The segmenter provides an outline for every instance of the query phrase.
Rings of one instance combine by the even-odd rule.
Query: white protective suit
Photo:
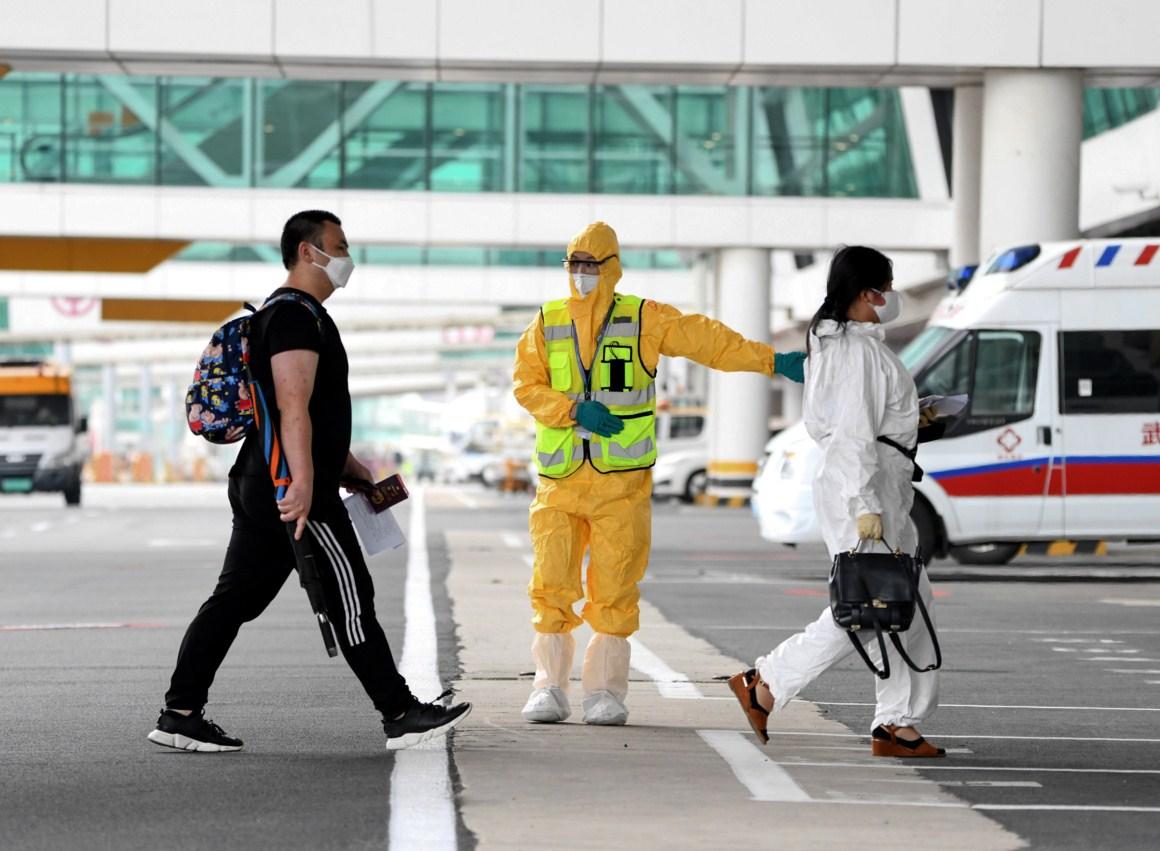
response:
[[[830,556],[858,545],[857,516],[869,513],[881,514],[885,542],[912,554],[917,546],[917,535],[909,516],[913,501],[912,462],[897,449],[877,441],[883,435],[904,446],[917,445],[918,401],[914,381],[895,354],[883,343],[884,331],[878,323],[846,322],[844,330],[833,320],[822,320],[814,331],[806,372],[804,419],[807,431],[823,451],[813,488],[815,511]],[[805,631],[793,636],[756,662],[758,671],[775,696],[775,709],[780,710],[806,685],[854,650],[847,633],[835,624],[828,606]],[[877,679],[877,710],[871,729],[880,725],[914,726],[928,717],[937,705],[938,672],[914,673],[888,644],[891,674],[887,680]],[[919,664],[933,659],[933,647],[924,624],[917,617],[910,630],[899,635],[909,655]],[[932,593],[924,570],[918,587],[933,620]],[[876,640],[869,643],[871,658],[880,665]]]

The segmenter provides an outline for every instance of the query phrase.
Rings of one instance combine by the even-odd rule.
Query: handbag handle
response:
[[[904,648],[896,632],[890,631],[891,642],[905,663],[914,671],[920,673],[938,670],[942,665],[941,648],[934,627],[920,593],[915,572],[907,571],[907,576],[914,594],[914,599],[931,638],[935,653],[935,662],[923,668],[916,665]],[[880,625],[875,617],[874,628],[881,652],[882,664],[881,669],[874,665],[864,647],[852,631],[847,633],[855,648],[863,660],[879,679],[888,679],[890,675],[890,666]],[[891,549],[894,555],[901,555],[901,551],[890,547],[889,543],[883,538],[884,545]],[[865,539],[861,539],[851,552],[856,554]],[[926,565],[918,557],[919,571]],[[863,590],[869,593],[863,581]]]

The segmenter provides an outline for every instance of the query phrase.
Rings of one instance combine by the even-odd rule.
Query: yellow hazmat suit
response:
[[[536,638],[532,650],[538,666],[533,695],[551,688],[554,694],[534,712],[525,707],[525,717],[537,721],[563,720],[570,713],[565,697],[575,648],[570,632],[581,623],[572,606],[585,595],[581,577],[584,554],[588,551],[587,596],[581,615],[597,634],[585,655],[583,674],[587,722],[624,724],[629,658],[627,639],[639,628],[638,587],[647,567],[651,540],[651,469],[600,474],[587,461],[571,475],[556,479],[541,476],[530,512],[530,529],[534,552],[533,574],[529,587]],[[768,345],[748,340],[721,323],[701,315],[684,315],[669,305],[646,300],[640,313],[640,359],[653,375],[661,355],[686,357],[714,369],[774,374],[774,352]],[[596,221],[573,238],[568,246],[568,257],[583,251],[602,261],[597,288],[583,297],[570,273],[568,310],[575,328],[580,357],[585,367],[591,366],[600,332],[612,305],[615,288],[622,274],[617,236],[609,225]],[[542,425],[560,429],[572,425],[574,401],[562,392],[552,389],[541,313],[527,328],[518,343],[514,371],[514,393],[517,400]],[[620,706],[612,714],[588,706],[593,695],[612,696]]]

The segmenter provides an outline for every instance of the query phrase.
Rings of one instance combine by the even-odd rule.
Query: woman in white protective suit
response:
[[[916,446],[917,428],[935,417],[933,410],[920,412],[914,381],[895,354],[885,345],[882,324],[894,320],[901,310],[901,297],[893,291],[891,260],[872,248],[851,245],[837,252],[829,270],[826,299],[810,323],[803,418],[808,432],[821,448],[822,458],[813,488],[816,515],[830,555],[855,548],[863,541],[882,542],[913,554],[918,539],[909,515],[913,500],[913,462],[897,448],[877,440],[881,435],[910,450]],[[731,677],[729,684],[760,741],[768,742],[766,727],[770,711],[783,709],[799,691],[854,649],[846,631],[836,625],[828,606],[813,623],[757,660],[754,668]],[[891,676],[877,681],[877,706],[872,725],[872,753],[877,756],[908,757],[941,757],[946,751],[927,742],[915,728],[937,708],[938,672],[916,673],[900,661],[890,647]],[[929,631],[918,620],[900,637],[910,657],[923,660],[933,654]],[[931,588],[924,570],[919,580],[919,591],[933,618]],[[879,663],[876,645],[870,653]]]

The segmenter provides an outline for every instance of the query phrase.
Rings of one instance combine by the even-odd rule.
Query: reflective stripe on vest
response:
[[[645,469],[652,466],[656,458],[656,388],[652,376],[644,366],[640,353],[640,311],[644,301],[638,297],[617,295],[598,337],[590,375],[586,375],[579,358],[579,348],[566,299],[549,302],[542,307],[542,327],[551,386],[574,402],[599,401],[624,422],[624,430],[608,439],[592,434],[572,424],[562,428],[549,427],[537,422],[535,459],[540,474],[550,478],[563,478],[572,474],[587,459],[597,471],[607,473]]]

